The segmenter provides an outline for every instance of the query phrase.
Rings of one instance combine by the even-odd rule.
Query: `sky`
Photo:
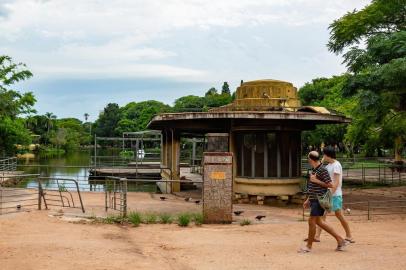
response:
[[[24,62],[34,75],[31,79],[15,86],[21,92],[32,91],[38,100],[35,107],[39,114],[52,111],[58,118],[75,117],[83,120],[84,113],[90,114],[90,120],[94,121],[107,103],[115,102],[122,106],[132,101],[157,100],[172,105],[175,99],[185,95],[203,95],[211,87],[221,88],[224,81],[228,82],[233,92],[241,80],[274,79],[292,82],[298,88],[315,78],[337,75],[345,71],[341,56],[329,52],[326,46],[329,36],[328,25],[349,11],[362,8],[371,1],[363,0],[144,0],[0,0],[0,54],[10,55],[15,62]]]

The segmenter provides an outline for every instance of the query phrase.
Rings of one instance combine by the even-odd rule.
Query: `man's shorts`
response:
[[[334,211],[338,211],[342,209],[342,205],[343,199],[342,201],[342,196],[333,196],[332,199],[332,207],[331,211],[336,212]]]
[[[325,211],[321,206],[318,200],[316,199],[311,199],[310,202],[310,216],[323,216]]]

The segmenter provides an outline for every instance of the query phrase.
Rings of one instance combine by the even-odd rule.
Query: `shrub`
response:
[[[140,213],[136,212],[130,212],[128,215],[128,221],[136,227],[138,227],[142,221],[142,218]]]
[[[185,213],[186,214],[180,214],[178,217],[178,225],[184,227],[188,226],[190,222],[191,218],[190,219],[190,215]]]
[[[194,223],[196,224],[194,225],[198,225],[198,226],[203,224],[203,214],[201,213],[196,213],[192,215]]]
[[[160,222],[163,224],[168,224],[172,223],[172,216],[169,214],[163,213],[159,215]]]
[[[251,225],[251,221],[247,219],[243,219],[240,223],[241,226]]]
[[[153,224],[157,223],[157,215],[152,213],[145,215],[144,219],[144,223],[149,224]]]

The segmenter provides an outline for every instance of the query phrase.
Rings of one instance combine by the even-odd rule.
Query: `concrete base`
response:
[[[301,182],[301,178],[281,179],[265,179],[239,178],[235,178],[234,183],[234,193],[239,193],[252,195],[269,196],[291,196],[296,194],[300,191],[299,184]]]

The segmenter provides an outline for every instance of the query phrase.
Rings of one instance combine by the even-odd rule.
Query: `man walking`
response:
[[[301,253],[307,253],[311,251],[314,240],[317,225],[335,238],[337,242],[337,246],[336,251],[342,251],[346,244],[345,240],[340,236],[327,224],[322,220],[325,210],[321,206],[318,200],[317,196],[323,195],[327,192],[327,188],[333,188],[332,182],[329,175],[327,171],[320,161],[320,157],[318,152],[313,151],[308,154],[308,162],[312,168],[312,172],[308,184],[308,197],[302,206],[305,208],[310,207],[310,216],[308,221],[309,227],[308,237],[306,246],[301,248],[298,252]]]
[[[355,243],[352,237],[350,228],[348,223],[344,216],[342,209],[342,205],[343,201],[342,196],[342,175],[343,177],[342,168],[340,162],[336,160],[336,154],[335,150],[332,146],[328,146],[323,148],[323,160],[328,163],[326,168],[333,183],[332,194],[333,192],[332,203],[332,211],[340,222],[344,229],[346,234],[345,240],[349,243]],[[317,233],[316,231],[315,241],[320,242],[321,228],[317,227]],[[325,214],[322,218],[325,223],[326,221],[327,215]]]

